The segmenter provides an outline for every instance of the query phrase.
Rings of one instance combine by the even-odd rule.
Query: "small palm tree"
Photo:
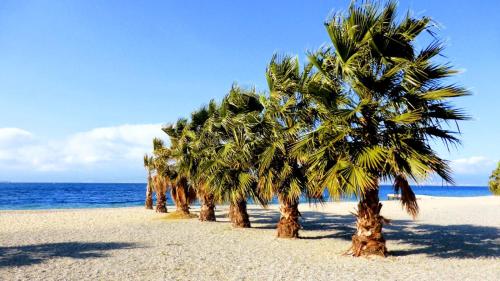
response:
[[[489,187],[491,192],[495,195],[500,195],[500,162],[499,162],[496,169],[493,172],[492,170],[492,174],[489,179]]]
[[[169,150],[170,151],[169,158],[165,160],[171,169],[169,174],[170,178],[172,199],[175,201],[177,211],[188,216],[189,212],[189,206],[196,198],[196,193],[190,182],[190,170],[192,159],[189,149],[190,142],[192,138],[187,119],[180,119],[174,124],[170,124],[164,127],[163,131],[168,134],[171,144]]]
[[[153,158],[150,156],[146,155],[144,155],[144,166],[146,169],[148,173],[146,191],[145,209],[153,209],[153,199],[152,197],[153,191],[152,172],[153,168]]]
[[[310,55],[310,59],[321,76],[322,85],[317,91],[314,102],[321,124],[300,142],[300,146],[310,147],[309,171],[314,179],[320,179],[334,197],[343,194],[356,194],[360,199],[357,212],[356,232],[352,239],[351,253],[355,256],[375,254],[385,256],[387,252],[381,226],[387,221],[380,214],[382,206],[379,200],[379,182],[392,181],[396,190],[401,192],[402,204],[411,215],[418,215],[418,206],[409,180],[420,182],[434,172],[448,182],[452,182],[448,162],[439,157],[430,146],[430,140],[442,141],[447,144],[459,143],[454,131],[447,129],[447,123],[468,119],[465,114],[451,105],[448,99],[469,94],[466,90],[459,86],[447,84],[447,78],[456,73],[449,65],[436,62],[434,58],[442,53],[442,45],[435,41],[419,52],[415,46],[415,38],[424,31],[432,32],[429,17],[415,18],[408,15],[400,21],[396,20],[396,3],[390,2],[380,9],[376,4],[366,3],[362,6],[351,5],[347,13],[336,14],[325,25],[333,45]]]
[[[234,227],[250,227],[250,222],[246,207],[248,198],[252,198],[257,201],[263,203],[257,191],[257,178],[255,165],[256,161],[256,150],[260,141],[258,129],[261,124],[261,112],[263,107],[255,90],[245,90],[233,85],[229,93],[223,100],[215,118],[210,123],[205,130],[217,140],[211,146],[210,158],[203,164],[210,192],[222,201],[230,203],[229,216]]]
[[[168,148],[165,147],[164,143],[161,139],[155,138],[153,140],[153,156],[149,161],[153,167],[156,174],[152,176],[152,181],[155,192],[157,197],[156,212],[165,213],[167,212],[166,199],[167,201],[166,194],[167,190],[170,183],[170,178],[173,172],[170,164],[169,163],[171,152]]]
[[[215,221],[215,200],[214,196],[209,190],[207,186],[207,179],[206,175],[201,168],[203,162],[209,155],[209,148],[214,138],[209,134],[204,133],[205,124],[217,109],[216,103],[212,100],[209,105],[202,107],[192,113],[190,121],[182,124],[178,122],[175,127],[172,126],[164,128],[171,138],[173,145],[172,155],[177,173],[182,176],[183,180],[188,180],[184,186],[189,186],[189,195],[195,198],[195,190],[201,204],[201,208],[199,217],[200,221]],[[175,194],[179,194],[183,190],[178,189]],[[179,133],[176,129],[182,127]]]

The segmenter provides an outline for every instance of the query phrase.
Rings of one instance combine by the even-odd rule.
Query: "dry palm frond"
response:
[[[395,192],[398,193],[401,189],[401,202],[406,211],[415,218],[418,215],[419,209],[416,197],[407,180],[402,176],[397,176],[395,179],[394,184]]]

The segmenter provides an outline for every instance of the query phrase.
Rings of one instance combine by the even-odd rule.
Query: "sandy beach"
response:
[[[355,258],[341,255],[349,246],[355,220],[350,213],[356,207],[354,202],[331,203],[315,206],[301,205],[303,230],[300,239],[284,240],[275,237],[275,224],[279,216],[276,205],[266,209],[256,206],[249,206],[252,229],[233,229],[226,218],[227,206],[217,206],[217,223],[202,223],[197,220],[164,220],[162,215],[139,207],[128,208],[22,211],[0,211],[0,280],[432,280],[500,280],[500,198],[491,196],[464,198],[424,198],[419,200],[421,212],[416,221],[403,212],[398,201],[385,201],[382,214],[393,222],[385,228],[389,258]],[[198,209],[193,207],[192,212],[197,213]]]

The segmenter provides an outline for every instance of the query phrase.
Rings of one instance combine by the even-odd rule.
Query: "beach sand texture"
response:
[[[264,209],[257,206],[249,206],[252,229],[232,229],[226,217],[227,207],[217,206],[217,223],[202,223],[197,220],[162,220],[162,215],[139,207],[128,208],[32,211],[0,211],[0,280],[500,280],[500,198],[491,196],[466,198],[424,198],[419,201],[421,213],[415,222],[402,210],[398,201],[385,201],[381,214],[392,220],[392,224],[384,227],[390,256],[386,258],[355,258],[341,255],[349,248],[355,220],[350,213],[355,207],[355,202],[328,203],[317,207],[301,204],[303,230],[300,239],[288,240],[275,238],[275,225],[279,217],[277,205]]]

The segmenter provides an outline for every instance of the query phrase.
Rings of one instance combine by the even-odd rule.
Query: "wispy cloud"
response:
[[[142,155],[151,151],[152,138],[166,136],[161,131],[161,124],[141,124],[137,125],[123,125],[112,127],[102,127],[83,132],[79,132],[60,139],[43,140],[30,132],[19,128],[0,128],[0,167],[5,170],[24,170],[47,171],[51,172],[73,170],[81,168],[89,168],[107,166],[134,166],[141,167]]]
[[[456,159],[451,161],[451,166],[454,172],[454,173],[471,175],[476,174],[487,174],[492,171],[496,164],[496,160],[494,160],[484,156],[474,156],[472,157]]]

